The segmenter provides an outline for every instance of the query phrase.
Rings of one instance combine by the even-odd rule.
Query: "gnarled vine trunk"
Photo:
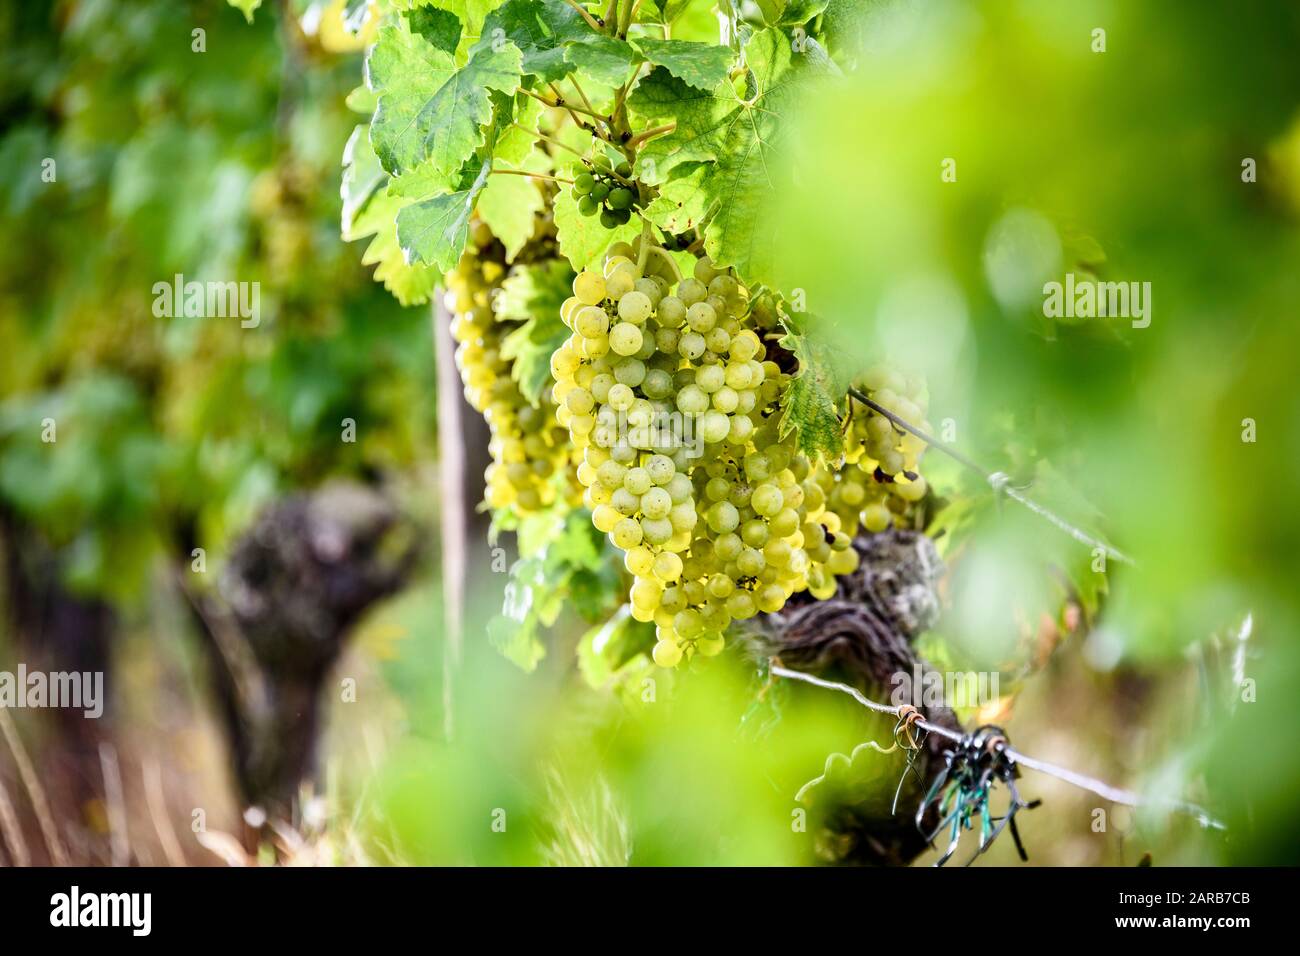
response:
[[[343,650],[352,627],[368,607],[402,587],[418,553],[413,532],[383,494],[350,484],[289,496],[267,509],[235,545],[216,591],[202,594],[186,588],[208,660],[220,716],[231,746],[236,780],[245,805],[261,807],[272,818],[288,819],[301,784],[313,777],[323,695],[327,678]]]
[[[857,538],[854,544],[862,560],[857,572],[841,578],[835,596],[819,602],[806,593],[794,596],[782,611],[767,616],[759,650],[791,668],[847,683],[875,700],[888,701],[900,687],[910,703],[912,675],[930,670],[913,646],[915,639],[937,619],[939,605],[935,587],[944,567],[928,537],[915,531],[895,530]],[[882,788],[874,787],[857,798],[841,794],[821,808],[816,820],[819,855],[829,862],[906,865],[928,847],[914,820],[915,807],[944,765],[944,741],[933,734],[923,741],[912,773],[905,780],[896,813],[891,812],[893,784],[882,801]],[[946,707],[918,708],[933,723],[961,731],[955,714]],[[893,727],[882,717],[883,740]]]

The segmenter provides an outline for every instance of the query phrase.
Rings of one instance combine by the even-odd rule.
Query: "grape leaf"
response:
[[[599,221],[597,216],[584,216],[578,211],[576,202],[568,189],[559,191],[555,199],[553,211],[560,250],[577,271],[597,262],[611,244],[620,240],[629,242],[639,234],[639,227],[635,219],[613,230],[606,229]]]
[[[752,75],[752,94],[742,98],[729,79],[708,92],[695,89],[659,66],[640,82],[629,99],[629,106],[649,124],[677,123],[674,132],[648,140],[636,162],[640,175],[651,184],[665,184],[679,164],[698,162],[712,163],[712,170],[700,177],[699,188],[718,209],[705,230],[705,250],[720,265],[733,265],[749,282],[775,284],[773,250],[759,219],[778,186],[773,180],[786,112],[792,107],[806,80],[817,74],[802,57],[794,58],[788,38],[777,29],[756,32],[746,49],[746,60]]]
[[[713,205],[712,196],[706,187],[708,179],[712,174],[712,165],[705,163],[692,163],[678,165],[673,171],[668,181],[660,186],[659,194],[646,208],[643,215],[666,232],[677,234],[696,228],[703,220]]]
[[[504,40],[509,41],[522,52],[522,71],[546,82],[558,82],[574,70],[576,64],[566,61],[565,47],[572,42],[596,36],[577,11],[560,0],[508,0],[484,19],[481,38],[478,47],[498,45]]]
[[[554,313],[558,321],[559,308],[570,295],[574,273],[567,263],[559,259],[547,259],[517,266],[503,283],[494,305],[498,319],[510,322],[525,322],[543,313]]]
[[[501,356],[512,361],[512,374],[525,398],[536,407],[551,381],[550,356],[568,338],[569,330],[559,316],[560,307],[570,294],[573,272],[564,261],[555,259],[517,267],[505,281],[495,303],[498,319],[505,321],[522,321],[521,325],[507,336],[502,345]]]
[[[642,62],[641,54],[627,41],[608,36],[588,32],[579,42],[567,44],[564,51],[565,62],[583,71],[598,81],[612,87],[619,86],[628,80],[634,68]]]
[[[501,5],[501,0],[438,0],[438,5],[456,15],[463,23],[467,32],[475,37],[483,33],[483,25],[486,18],[492,11]]]
[[[657,16],[657,22],[664,23],[670,23],[686,9],[691,4],[692,0],[648,0],[654,8],[654,12]],[[645,14],[650,15],[648,9]]]
[[[354,129],[344,152],[344,169],[340,191],[342,199],[341,233],[344,241],[355,241],[370,236],[374,237],[362,257],[363,264],[377,266],[374,275],[403,305],[421,304],[427,301],[437,278],[437,272],[423,265],[407,263],[397,241],[395,219],[405,200],[386,191],[387,180],[366,134],[368,128],[363,124]]]
[[[518,525],[519,547],[524,556],[511,567],[502,613],[488,623],[489,639],[504,655],[525,670],[532,670],[547,651],[539,636],[542,629],[552,626],[567,606],[590,620],[609,612],[610,598],[617,588],[618,564],[610,561],[603,535],[594,529],[586,512],[573,510],[562,516],[553,512],[523,518]]]
[[[545,596],[538,586],[545,582],[545,563],[541,558],[519,560],[510,570],[510,579],[506,585],[502,613],[489,620],[487,628],[489,640],[506,658],[527,672],[531,672],[545,655],[546,649],[537,635],[544,614],[537,606],[535,598]]]
[[[343,158],[343,172],[340,189],[342,201],[341,230],[345,236],[352,231],[354,218],[369,200],[376,190],[386,183],[387,178],[369,141],[367,124],[356,126],[345,147]]]
[[[603,688],[612,680],[620,669],[639,654],[650,654],[656,639],[653,624],[642,624],[631,617],[630,609],[625,605],[619,608],[611,618],[589,630],[580,640],[577,649],[579,668],[588,685],[594,688]]]
[[[713,90],[726,80],[735,55],[729,48],[719,45],[679,40],[665,40],[648,37],[639,37],[631,41],[650,63],[664,67],[675,77],[695,88],[708,91]]]
[[[538,125],[544,108],[541,102],[531,97],[517,93],[510,125],[501,130],[498,136],[494,152],[495,157],[506,163],[516,166],[522,165],[531,153],[537,142]]]
[[[829,4],[829,0],[775,0],[771,5],[775,8],[773,16],[769,17],[767,22],[772,25],[795,26],[803,25],[826,10]]]
[[[354,241],[370,236],[374,237],[362,255],[363,265],[375,265],[374,279],[382,283],[403,306],[426,303],[439,277],[438,271],[422,264],[411,264],[406,261],[397,239],[395,219],[406,201],[380,190],[373,193],[370,199],[353,219],[350,228],[343,233],[344,241]]]
[[[484,161],[476,178],[467,187],[406,206],[397,213],[397,238],[408,263],[421,262],[432,265],[444,273],[454,268],[464,249],[468,233],[468,226],[477,198],[484,188],[491,172],[491,161]]]
[[[551,355],[568,339],[570,332],[556,312],[551,318],[539,315],[520,326],[503,341],[502,356],[513,360],[512,375],[519,387],[521,393],[534,407],[538,407],[552,382],[550,363]]]
[[[407,18],[411,31],[421,36],[433,46],[447,54],[454,56],[462,35],[462,25],[460,19],[452,11],[428,7],[421,7],[408,11]]]
[[[377,105],[377,99],[372,91],[363,84],[353,89],[346,97],[345,104],[349,110],[370,117],[373,113]]]
[[[228,0],[229,5],[242,12],[249,24],[253,23],[254,19],[254,12],[261,6],[262,0]]]
[[[507,257],[511,262],[535,231],[535,216],[546,204],[535,180],[523,176],[499,174],[491,177],[477,201],[477,213],[506,247]],[[534,154],[525,168],[532,171],[540,171],[545,165],[545,158]],[[497,169],[509,168],[501,163]]]
[[[492,117],[491,89],[513,93],[519,83],[521,55],[512,44],[478,45],[467,63],[457,70],[453,58],[401,22],[384,28],[367,58],[367,83],[379,98],[371,129],[372,142],[385,170],[394,175],[424,164],[431,175],[451,178],[483,141],[482,126]]]
[[[787,328],[787,334],[778,342],[798,360],[798,370],[788,386],[784,397],[786,408],[779,426],[779,433],[783,438],[792,431],[796,432],[799,449],[813,461],[823,457],[827,460],[837,459],[843,452],[842,430],[837,409],[847,392],[848,379],[837,366],[830,349],[810,336]]]

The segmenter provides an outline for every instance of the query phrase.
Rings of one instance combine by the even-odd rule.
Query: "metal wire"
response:
[[[1074,786],[1091,792],[1111,802],[1138,808],[1143,807],[1161,808],[1185,813],[1195,818],[1202,827],[1223,830],[1227,827],[1199,805],[1184,801],[1142,797],[1133,791],[1114,786],[1064,767],[1031,757],[1007,747],[1005,753],[1023,767],[1052,776]],[[773,663],[769,667],[770,674],[847,694],[863,706],[877,713],[899,717],[901,707],[879,703],[867,697],[855,688],[843,683],[826,680]],[[930,733],[936,734],[956,744],[961,744],[965,739],[965,735],[923,719],[914,720],[915,726]]]
[[[1114,559],[1132,565],[1134,561],[1116,548],[1094,538],[1028,497],[1019,489],[1011,485],[1009,477],[1004,472],[990,472],[948,444],[926,433],[877,403],[856,387],[849,387],[848,394],[854,399],[886,418],[896,426],[910,433],[979,475],[990,484],[995,493],[1004,494],[1046,520],[1076,540],[1093,548],[1099,548]]]

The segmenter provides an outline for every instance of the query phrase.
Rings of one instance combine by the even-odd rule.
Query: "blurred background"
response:
[[[342,28],[342,1],[267,3],[248,20],[223,0],[10,0],[0,11],[0,669],[103,671],[109,697],[100,721],[51,710],[0,709],[0,863],[810,864],[839,858],[795,794],[838,754],[891,731],[845,697],[798,685],[767,687],[742,649],[681,672],[657,672],[638,649],[612,654],[624,632],[604,585],[612,559],[583,519],[552,535],[553,565],[530,589],[506,572],[525,527],[487,539],[472,481],[449,497],[440,434],[431,273],[383,259],[358,223],[344,243],[339,185],[367,39]],[[1210,10],[1169,2],[881,2],[824,4],[829,51],[845,69],[798,107],[771,232],[790,288],[804,290],[819,333],[857,366],[888,357],[929,377],[931,421],[946,439],[1136,562],[1108,563],[934,453],[926,457],[928,481],[945,502],[930,530],[946,563],[943,616],[922,647],[940,667],[999,671],[1001,698],[962,719],[999,721],[1020,750],[1158,797],[1185,797],[1213,809],[1228,831],[1205,830],[1183,814],[1131,813],[1050,778],[1028,773],[1020,792],[1044,805],[1017,818],[1033,865],[1295,863],[1300,752],[1292,745],[1300,687],[1295,591],[1300,443],[1295,322],[1300,316],[1300,9],[1281,0]],[[1066,275],[1151,283],[1151,323],[1043,317],[1042,285]],[[156,284],[184,280],[259,283],[259,322],[155,313]],[[455,589],[464,642],[446,641],[441,528],[451,519],[475,534]],[[893,793],[903,758],[866,753],[851,762],[846,786]],[[500,654],[489,638],[526,621],[546,654],[527,671]],[[283,679],[268,691],[222,649],[234,625]],[[980,863],[1016,864],[1015,847],[1000,840]]]

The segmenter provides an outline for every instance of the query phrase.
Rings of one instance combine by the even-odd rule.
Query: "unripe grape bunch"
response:
[[[481,223],[476,223],[465,251],[455,269],[444,277],[447,309],[453,314],[451,333],[457,344],[456,361],[469,405],[484,415],[490,430],[489,452],[492,458],[485,474],[487,505],[493,509],[513,508],[524,514],[551,505],[563,490],[572,452],[566,431],[557,425],[554,407],[546,397],[535,407],[523,395],[513,377],[510,361],[502,355],[502,341],[518,325],[500,320],[493,308],[493,297],[508,274],[503,247]]]
[[[669,668],[696,653],[709,657],[721,651],[731,622],[780,610],[797,591],[833,592],[835,576],[853,572],[858,560],[840,516],[827,508],[828,498],[810,461],[797,450],[795,434],[780,437],[778,406],[788,380],[757,331],[748,291],[729,271],[716,269],[707,257],[695,257],[691,274],[683,277],[675,260],[661,245],[615,243],[605,255],[602,269],[580,272],[560,315],[572,334],[551,358],[557,416],[583,457],[576,473],[594,524],[622,552],[633,581],[628,596],[634,618],[656,624],[655,662]]]
[[[632,174],[632,167],[625,161],[615,166],[601,155],[592,160],[585,160],[574,168],[574,177],[570,192],[580,213],[585,216],[598,216],[605,229],[614,229],[629,222],[633,211],[639,203],[637,186],[629,178]]]

